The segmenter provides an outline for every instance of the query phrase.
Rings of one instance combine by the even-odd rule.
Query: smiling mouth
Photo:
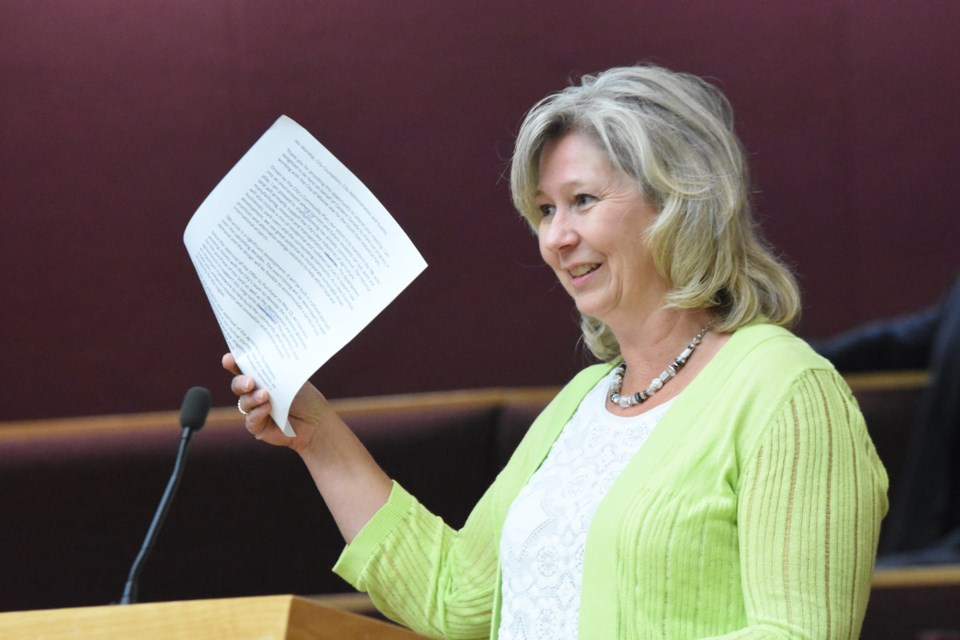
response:
[[[585,264],[583,265],[579,265],[569,270],[568,272],[573,278],[577,278],[585,275],[599,268],[600,264]]]

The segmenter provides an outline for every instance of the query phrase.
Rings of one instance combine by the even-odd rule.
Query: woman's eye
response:
[[[574,199],[577,205],[581,207],[591,204],[597,200],[594,196],[587,194],[577,194]]]
[[[539,208],[541,213],[543,217],[547,217],[551,215],[555,210],[555,206],[551,205],[541,205]]]

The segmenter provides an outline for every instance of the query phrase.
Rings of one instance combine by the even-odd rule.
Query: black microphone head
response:
[[[197,430],[201,429],[204,424],[212,402],[211,395],[207,388],[196,386],[189,389],[185,395],[181,408],[180,415],[180,423],[182,427]]]

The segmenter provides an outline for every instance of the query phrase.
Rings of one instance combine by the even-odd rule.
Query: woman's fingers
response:
[[[263,389],[256,389],[252,380],[244,376],[236,376],[231,384],[231,388],[238,397],[238,409],[243,413],[248,415],[269,402],[269,393]]]
[[[237,408],[243,415],[248,417],[247,421],[248,425],[253,422],[264,421],[264,417],[257,417],[250,419],[251,414],[256,412],[269,416],[269,393],[263,389],[257,389],[255,381],[249,376],[243,375],[240,371],[232,354],[228,353],[222,357],[222,365],[228,371],[235,374],[231,382],[231,391],[238,397]],[[257,411],[266,404],[266,411]]]
[[[272,445],[281,446],[289,446],[293,439],[285,435],[270,416],[270,404],[266,403],[259,406],[248,414],[245,419],[245,427],[257,440],[261,440]]]
[[[264,389],[258,389],[254,380],[241,372],[232,353],[226,353],[221,360],[223,368],[234,375],[231,381],[231,391],[238,397],[237,408],[243,415],[246,429],[259,440],[278,445],[288,445],[292,439],[287,437],[277,426],[270,415],[271,411],[270,396],[268,391]]]
[[[269,394],[264,390],[258,389],[251,393],[240,395],[238,402],[238,408],[244,415],[245,428],[259,440],[263,440],[272,444],[285,444],[288,439],[276,425],[270,414],[272,409],[269,399]]]
[[[261,405],[252,409],[246,413],[244,423],[247,430],[259,440],[270,427],[273,423],[269,414],[270,409],[269,404],[265,405]]]
[[[241,372],[232,353],[226,353],[222,358],[222,365],[224,369],[233,374],[238,376]]]
[[[251,377],[240,374],[233,377],[230,386],[231,390],[235,395],[240,396],[254,392],[256,387],[255,383]]]

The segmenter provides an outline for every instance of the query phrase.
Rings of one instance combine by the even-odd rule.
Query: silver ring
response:
[[[240,413],[245,416],[249,415],[249,413],[243,410],[240,403],[241,401],[242,400],[238,399],[237,404],[237,408]]]

